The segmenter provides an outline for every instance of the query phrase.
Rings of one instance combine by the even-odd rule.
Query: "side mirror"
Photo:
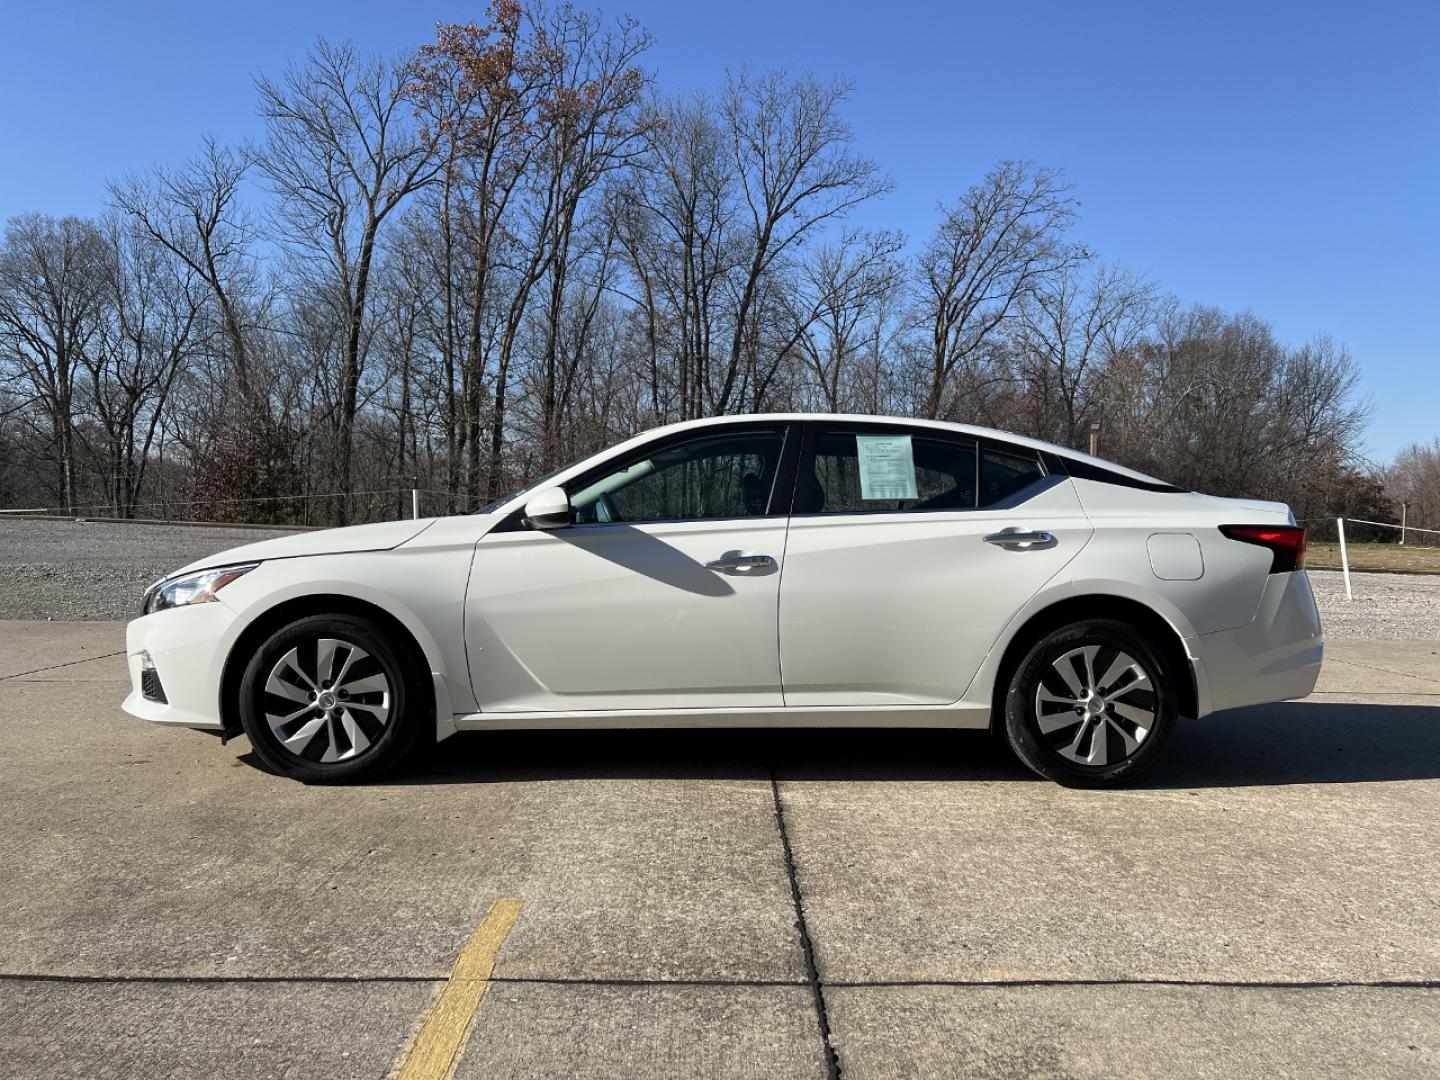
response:
[[[573,523],[574,513],[567,493],[561,487],[552,487],[541,490],[528,500],[524,508],[525,523],[531,528],[543,530],[551,530],[567,526]]]

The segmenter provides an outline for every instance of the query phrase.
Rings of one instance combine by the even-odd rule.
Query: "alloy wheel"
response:
[[[349,761],[366,752],[380,739],[391,718],[392,696],[390,680],[379,661],[358,645],[337,637],[319,637],[298,642],[274,664],[264,684],[263,709],[266,721],[281,746],[298,757],[321,764]]]
[[[1035,718],[1040,732],[1056,752],[1074,764],[1094,766],[1113,765],[1136,753],[1155,725],[1157,703],[1153,680],[1142,664],[1125,651],[1112,646],[1089,645],[1067,651],[1055,660],[1040,680],[1035,697]]]

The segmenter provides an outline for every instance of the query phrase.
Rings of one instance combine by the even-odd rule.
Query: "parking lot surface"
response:
[[[1071,792],[1030,776],[983,734],[911,731],[479,733],[452,738],[386,782],[347,788],[306,787],[263,773],[244,742],[153,727],[120,713],[125,681],[119,623],[0,622],[0,1076],[376,1077],[419,1074],[410,1049],[423,1029],[455,1037],[455,1076],[1016,1077],[1440,1076],[1440,642],[1332,643],[1318,693],[1307,701],[1237,711],[1187,724],[1139,786],[1114,792]],[[518,901],[512,927],[485,937],[497,901]],[[484,997],[447,1027],[445,1008],[467,992]]]

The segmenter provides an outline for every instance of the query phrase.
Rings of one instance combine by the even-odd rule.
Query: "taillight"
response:
[[[1222,534],[1231,539],[1268,548],[1272,554],[1270,573],[1284,573],[1303,568],[1306,543],[1305,529],[1293,526],[1240,525],[1225,525],[1219,527]]]

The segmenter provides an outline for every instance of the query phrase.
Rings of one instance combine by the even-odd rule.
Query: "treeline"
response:
[[[885,172],[860,152],[844,116],[847,84],[781,72],[737,72],[710,93],[666,94],[645,64],[650,37],[636,22],[568,8],[495,0],[483,24],[445,25],[413,56],[390,62],[321,40],[300,67],[256,83],[266,138],[242,147],[207,138],[191,161],[114,180],[102,218],[11,217],[0,250],[0,504],[126,515],[333,523],[407,513],[410,487],[423,488],[428,512],[469,510],[550,469],[650,425],[713,414],[777,410],[881,412],[979,422],[1085,449],[1094,433],[1103,455],[1196,489],[1288,501],[1302,518],[1390,514],[1383,485],[1355,456],[1366,417],[1347,350],[1322,336],[1299,347],[1279,342],[1263,319],[1184,304],[1074,240],[1078,201],[1059,170],[1003,161],[941,208],[932,235],[918,240],[855,226],[853,212],[890,189]]]
[[[1440,546],[1440,436],[1427,444],[1413,443],[1399,453],[1386,475],[1386,490],[1391,502],[1390,511],[1397,515],[1403,510],[1403,520],[1412,528],[1427,531],[1408,533],[1405,542]],[[1396,539],[1393,530],[1383,539]]]

